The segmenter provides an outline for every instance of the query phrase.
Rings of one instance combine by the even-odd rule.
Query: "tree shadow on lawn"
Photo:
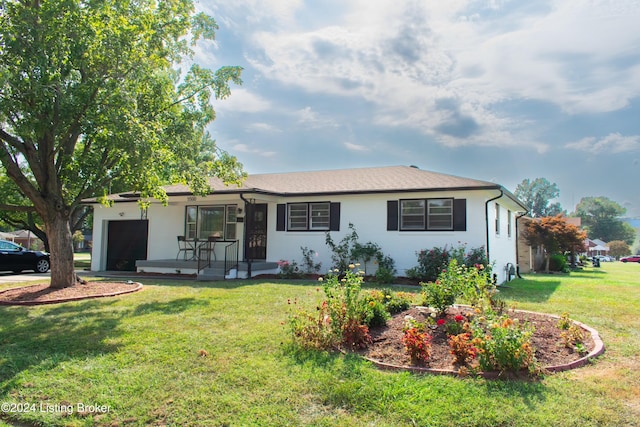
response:
[[[119,335],[117,327],[122,318],[130,316],[130,310],[118,310],[108,308],[117,301],[92,300],[73,304],[64,304],[35,313],[33,307],[0,307],[0,383],[0,396],[6,397],[9,392],[19,386],[15,378],[23,371],[44,369],[53,370],[62,362],[118,351],[118,345],[108,341]]]
[[[209,301],[203,299],[189,298],[180,298],[165,302],[151,302],[138,305],[132,314],[136,316],[155,313],[168,315],[181,313],[195,307],[206,307],[210,305]]]
[[[516,301],[541,303],[549,300],[551,296],[557,289],[562,282],[553,276],[549,276],[543,280],[538,279],[534,281],[525,279],[517,279],[510,281],[507,285],[499,287],[499,296],[504,298],[516,300]]]

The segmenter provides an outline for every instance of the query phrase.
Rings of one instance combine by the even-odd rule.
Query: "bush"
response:
[[[462,294],[459,284],[463,268],[459,267],[456,259],[452,259],[449,263],[446,269],[442,271],[435,282],[421,283],[423,296],[423,305],[429,306],[436,310],[436,315],[441,316],[446,312],[447,308],[453,305],[457,297]]]
[[[554,254],[550,256],[549,267],[549,271],[563,272],[567,272],[569,271],[567,262],[566,257],[562,254]]]
[[[531,338],[535,329],[528,323],[522,324],[506,316],[494,317],[490,316],[487,318],[481,317],[473,321],[471,325],[473,336],[472,344],[478,349],[478,360],[481,369],[485,371],[495,370],[517,372],[523,369],[527,369],[531,372],[536,370],[535,350],[531,344]]]
[[[429,250],[423,250],[417,253],[418,257],[418,265],[407,270],[407,276],[412,279],[423,281],[435,281],[441,272],[446,269],[450,261],[455,259],[459,266],[473,267],[482,265],[484,269],[488,269],[489,264],[484,246],[476,248],[472,248],[467,252],[465,243],[456,247],[449,249],[436,247]]]

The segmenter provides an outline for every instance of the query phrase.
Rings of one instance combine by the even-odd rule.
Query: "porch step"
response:
[[[224,268],[218,268],[212,267],[214,268],[206,268],[201,271],[197,276],[197,281],[206,281],[223,280],[225,279]]]

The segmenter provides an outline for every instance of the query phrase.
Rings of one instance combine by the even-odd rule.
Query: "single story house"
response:
[[[219,261],[235,255],[242,265],[235,272],[239,278],[264,272],[264,268],[275,268],[278,260],[301,260],[301,246],[313,250],[325,273],[331,266],[331,252],[324,241],[329,231],[334,241],[339,242],[353,223],[361,243],[372,242],[378,244],[384,253],[394,259],[400,277],[417,264],[417,252],[424,249],[465,244],[470,248],[486,247],[499,282],[504,282],[517,263],[517,217],[526,213],[526,208],[512,194],[499,184],[422,170],[412,166],[394,166],[335,170],[249,175],[241,186],[226,186],[218,179],[210,179],[212,192],[205,197],[196,196],[184,185],[167,186],[168,206],[152,201],[147,210],[140,210],[138,193],[110,194],[114,206],[106,207],[94,202],[92,271],[131,270],[191,273],[201,269],[201,265],[174,264],[185,260],[207,258]]]

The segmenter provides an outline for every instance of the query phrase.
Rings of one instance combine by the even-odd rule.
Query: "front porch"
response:
[[[137,260],[135,264],[136,266],[136,272],[143,273],[180,274],[193,274],[197,275],[197,280],[218,280],[254,277],[261,274],[274,274],[278,272],[278,263],[266,261],[237,262],[237,266],[225,272],[225,261],[211,261],[209,265],[204,268],[201,261],[199,270],[198,260],[166,259],[161,260]]]

